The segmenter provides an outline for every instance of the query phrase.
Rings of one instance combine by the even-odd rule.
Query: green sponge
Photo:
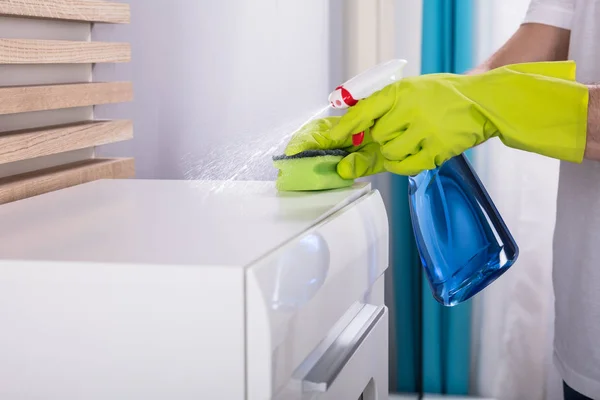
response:
[[[350,153],[343,150],[308,150],[292,156],[288,156],[282,155],[273,157],[273,165],[279,170],[278,177],[276,181],[276,188],[280,191],[314,191],[347,187],[352,185],[355,181],[341,178],[337,172],[337,164]]]

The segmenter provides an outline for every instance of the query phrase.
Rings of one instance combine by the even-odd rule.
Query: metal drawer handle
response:
[[[385,307],[366,304],[362,309],[331,345],[308,373],[302,383],[303,392],[325,392],[329,389],[352,356],[357,350],[384,314]]]

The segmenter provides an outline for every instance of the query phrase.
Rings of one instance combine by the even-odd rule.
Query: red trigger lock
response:
[[[352,138],[353,147],[354,146],[358,146],[363,143],[364,137],[364,131],[353,135]]]

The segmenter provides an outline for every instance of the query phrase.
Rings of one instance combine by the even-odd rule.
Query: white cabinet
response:
[[[131,180],[127,181],[100,181],[0,206],[0,399],[22,399],[245,399],[249,400],[284,399],[387,399],[388,314],[383,302],[383,274],[388,264],[388,222],[380,195],[365,183],[346,189],[315,193],[276,193],[271,182],[202,182]]]

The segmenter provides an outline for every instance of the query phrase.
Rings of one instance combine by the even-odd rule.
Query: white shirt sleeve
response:
[[[530,4],[523,23],[539,23],[565,29],[571,29],[571,23],[574,12],[575,4],[575,0],[531,0]]]

